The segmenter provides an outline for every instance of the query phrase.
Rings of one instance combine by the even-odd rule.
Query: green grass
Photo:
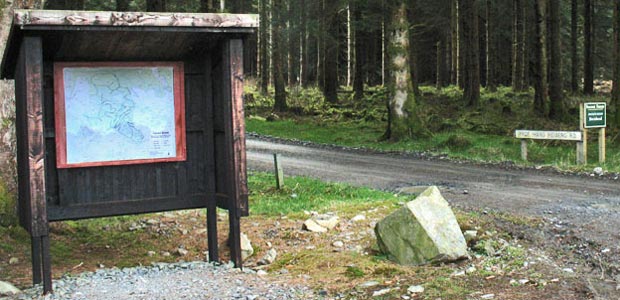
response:
[[[463,130],[436,133],[430,138],[414,140],[406,140],[394,143],[378,141],[384,130],[381,125],[364,122],[316,122],[312,119],[302,118],[269,122],[260,119],[248,118],[247,123],[247,131],[288,139],[296,139],[325,144],[334,144],[352,147],[360,147],[385,151],[426,151],[437,155],[444,154],[452,158],[471,160],[481,162],[497,162],[510,161],[523,165],[549,165],[564,169],[578,170],[583,169],[587,170],[599,165],[597,155],[597,145],[595,141],[589,142],[589,166],[576,166],[575,142],[544,141],[530,141],[528,148],[529,161],[523,161],[520,156],[520,141],[512,137],[477,133]],[[608,171],[620,172],[620,149],[614,145],[608,145],[607,152],[607,163],[601,165]],[[467,145],[455,145],[449,142],[454,135],[470,141]]]
[[[245,103],[248,110],[247,131],[288,139],[295,139],[325,144],[334,144],[352,147],[359,147],[385,151],[403,151],[426,152],[438,155],[446,155],[452,158],[482,162],[499,162],[510,161],[520,165],[533,166],[544,165],[566,170],[590,170],[598,165],[611,172],[620,172],[620,143],[618,130],[611,127],[608,131],[607,164],[598,164],[597,134],[593,130],[590,134],[587,166],[576,166],[575,142],[553,141],[530,141],[528,161],[520,160],[520,141],[512,137],[516,129],[573,131],[578,129],[578,107],[580,102],[594,102],[607,101],[609,97],[605,95],[587,96],[567,95],[566,100],[569,113],[562,122],[550,120],[532,111],[533,89],[516,93],[509,87],[500,87],[494,92],[481,89],[481,106],[476,109],[469,108],[462,100],[462,91],[453,85],[439,90],[434,87],[420,86],[421,96],[417,98],[421,117],[432,134],[429,138],[409,139],[394,143],[380,140],[386,129],[387,112],[385,106],[386,90],[380,87],[367,88],[367,93],[362,101],[354,101],[351,94],[342,94],[338,105],[326,104],[319,90],[313,89],[294,89],[289,91],[287,101],[291,107],[289,112],[273,115],[272,110],[272,95],[261,95],[250,83],[245,90],[252,100]],[[608,114],[609,121],[613,118],[612,108]]]
[[[276,216],[283,215],[300,218],[304,218],[304,211],[316,211],[321,212],[338,211],[342,216],[378,206],[406,201],[406,197],[367,188],[360,188],[338,183],[328,183],[304,177],[286,177],[283,188],[279,190],[275,188],[275,177],[271,174],[255,172],[250,174],[248,183],[250,192],[250,209],[252,215]]]

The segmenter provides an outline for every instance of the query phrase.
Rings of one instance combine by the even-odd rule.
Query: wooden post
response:
[[[228,160],[230,179],[228,195],[229,223],[231,259],[238,268],[242,267],[240,235],[240,217],[249,213],[248,206],[248,198],[246,164],[244,115],[243,104],[243,40],[239,39],[224,40],[222,57],[224,64],[223,76],[224,84],[224,93],[229,95],[229,99],[225,99],[225,115],[224,119],[226,144],[228,148]]]
[[[576,163],[579,164],[586,164],[586,162],[584,160],[585,155],[584,154],[584,142],[577,142],[576,145]]]
[[[527,150],[528,143],[526,139],[521,139],[521,156],[522,160],[527,161],[528,159],[528,148]]]
[[[585,127],[585,110],[583,102],[580,106],[580,130],[582,131],[582,135],[583,141],[582,140],[581,150],[578,142],[577,147],[577,163],[580,164],[586,165],[587,163],[587,155],[588,149],[587,143],[588,141],[587,130]]]
[[[598,142],[599,148],[599,163],[604,163],[606,160],[606,128],[600,128],[599,133],[599,138]]]
[[[274,160],[275,173],[276,181],[276,187],[277,189],[281,189],[284,184],[284,178],[282,166],[281,167],[280,155],[276,153],[273,154]]]

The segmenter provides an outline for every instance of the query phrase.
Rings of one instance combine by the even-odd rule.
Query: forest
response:
[[[618,41],[620,33],[620,2],[609,0],[443,0],[436,1],[404,0],[205,0],[196,1],[148,0],[81,0],[77,1],[61,0],[22,0],[15,5],[27,8],[134,11],[154,11],[251,13],[260,15],[261,25],[258,34],[245,44],[245,72],[260,93],[273,98],[269,104],[274,112],[291,112],[291,91],[301,88],[319,88],[324,103],[339,106],[345,97],[352,103],[362,103],[377,86],[384,89],[383,99],[387,125],[382,139],[396,141],[403,139],[428,136],[428,118],[422,114],[424,98],[420,87],[455,88],[460,92],[458,100],[464,110],[477,110],[483,103],[480,91],[494,93],[498,87],[510,88],[512,93],[530,93],[527,105],[531,114],[553,122],[566,122],[574,118],[576,110],[575,97],[601,95],[611,104],[611,113],[619,106],[620,90],[616,84],[620,78],[620,59]],[[613,130],[620,126],[620,112],[608,118]]]

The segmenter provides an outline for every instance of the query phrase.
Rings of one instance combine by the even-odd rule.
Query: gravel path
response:
[[[169,264],[159,263],[149,267],[139,267],[119,269],[102,269],[95,272],[89,272],[73,277],[64,277],[59,280],[54,280],[54,294],[40,297],[42,290],[40,286],[25,291],[19,295],[8,298],[0,298],[14,300],[39,299],[52,300],[69,299],[74,300],[121,299],[125,300],[142,299],[146,300],[165,299],[211,299],[215,300],[222,299],[260,300],[275,299],[281,300],[292,299],[313,299],[312,291],[307,288],[282,285],[271,282],[251,270],[234,269],[231,263],[218,266],[211,263],[199,262]]]

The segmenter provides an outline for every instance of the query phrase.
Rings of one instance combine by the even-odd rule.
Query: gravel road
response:
[[[586,241],[593,241],[605,247],[618,250],[620,240],[620,180],[612,178],[564,175],[534,170],[512,170],[494,166],[480,166],[469,163],[462,164],[448,161],[418,159],[401,155],[369,153],[364,151],[347,151],[331,147],[312,146],[262,139],[250,138],[246,141],[247,147],[248,167],[252,170],[273,171],[273,153],[280,153],[283,167],[286,175],[303,175],[325,180],[394,191],[407,186],[435,185],[440,186],[445,197],[454,205],[461,208],[504,212],[520,216],[542,216],[564,226],[569,226],[574,229],[575,235]]]
[[[46,296],[41,296],[42,290],[40,286],[25,291],[21,294],[13,297],[0,298],[14,300],[97,300],[112,299],[135,300],[159,300],[196,299],[222,300],[226,299],[251,300],[272,300],[313,299],[312,291],[305,288],[277,284],[263,279],[251,270],[242,271],[238,269],[234,269],[232,263],[218,266],[211,263],[199,262],[168,264],[161,263],[148,267],[141,267],[118,269],[101,269],[95,272],[88,272],[76,277],[66,277],[59,280],[54,280],[54,293]]]

